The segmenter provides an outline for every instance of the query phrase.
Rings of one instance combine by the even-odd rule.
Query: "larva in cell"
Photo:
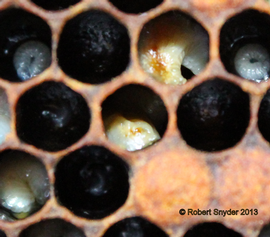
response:
[[[42,72],[51,65],[51,55],[49,47],[45,45],[45,44],[39,41],[35,41],[31,40],[24,43],[20,46],[19,46],[14,55],[13,59],[13,63],[17,73],[18,77],[23,81],[25,81],[31,78],[36,76]]]

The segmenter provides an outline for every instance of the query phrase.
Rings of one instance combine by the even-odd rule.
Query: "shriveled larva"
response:
[[[269,78],[270,70],[270,58],[269,53],[266,48],[259,44],[246,44],[238,50],[235,56],[234,61],[235,69],[238,74],[242,77],[246,79],[252,80],[258,82],[265,81]]]
[[[51,55],[49,47],[44,44],[44,43],[37,41],[28,41],[24,43],[16,50],[16,51],[13,58],[13,63],[19,78],[24,81],[36,76],[42,72],[51,65]]]
[[[22,219],[41,208],[49,197],[49,192],[50,190],[48,177],[44,165],[35,158],[30,155],[29,154],[17,151],[9,151],[3,154],[0,158],[0,204],[4,211],[8,212],[15,219]]]
[[[0,89],[0,144],[4,142],[6,136],[10,131],[10,118],[9,107],[6,94],[5,93],[3,89]]]
[[[140,62],[145,71],[152,75],[157,80],[166,84],[184,84],[187,80],[183,76],[181,72],[181,64],[193,72],[192,73],[196,75],[204,69],[208,61],[208,52],[209,50],[208,35],[201,26],[194,22],[186,16],[183,15],[177,14],[169,14],[163,15],[147,23],[143,29],[141,34],[139,44]]]
[[[139,118],[128,119],[119,114],[115,114],[108,117],[105,121],[105,128],[108,139],[122,148],[131,151],[135,151],[147,147],[151,145],[155,142],[160,139],[160,135],[152,124],[143,120]]]

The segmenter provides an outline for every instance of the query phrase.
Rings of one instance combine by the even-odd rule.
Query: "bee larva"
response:
[[[0,160],[0,215],[2,220],[7,220],[7,221],[26,218],[28,216],[41,208],[49,197],[49,182],[46,170],[43,164],[31,155],[18,151],[8,151],[1,155]]]
[[[47,47],[44,43],[37,41],[28,41],[19,46],[14,55],[13,59],[13,63],[19,78],[24,81],[36,76],[42,72],[51,65],[51,55],[49,47]]]
[[[134,151],[142,149],[147,147],[151,145],[160,139],[160,135],[152,124],[142,119],[138,118],[126,118],[119,114],[115,114],[108,117],[105,121],[105,128],[108,139],[119,146],[123,149],[130,151]]]
[[[9,107],[6,94],[5,94],[4,90],[0,88],[0,143],[1,145],[4,141],[6,136],[10,131],[10,118]]]
[[[258,82],[264,81],[268,79],[269,78],[270,68],[270,57],[268,52],[266,48],[259,44],[246,44],[237,51],[234,60],[235,69],[238,74],[242,77],[246,79],[252,80]]]
[[[152,75],[157,80],[166,84],[183,84],[190,78],[185,78],[180,70],[183,66],[194,74],[196,75],[202,71],[208,62],[208,53],[209,49],[208,40],[208,36],[204,29],[201,26],[194,22],[186,16],[172,12],[173,14],[169,13],[161,16],[151,21],[145,25],[140,36],[139,46],[140,58],[141,64],[145,71]]]

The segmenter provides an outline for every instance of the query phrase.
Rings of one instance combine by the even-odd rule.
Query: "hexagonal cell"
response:
[[[36,76],[41,73],[51,65],[51,30],[47,23],[42,20],[41,18],[19,9],[9,9],[4,11],[0,12],[0,77],[15,82],[24,81]]]
[[[270,18],[268,14],[263,13],[253,10],[247,10],[233,17],[227,21],[221,29],[220,38],[220,51],[221,59],[227,71],[243,78],[256,82],[262,82],[268,80],[270,73],[270,34],[269,30],[270,24]]]
[[[0,219],[7,221],[14,221],[19,219],[23,219],[36,212],[42,207],[49,198],[50,192],[50,185],[47,173],[44,165],[35,157],[29,154],[15,150],[8,150],[0,153]]]
[[[42,237],[60,237],[58,236],[65,237],[85,237],[85,235],[83,231],[77,227],[61,219],[47,219],[34,224],[30,226],[23,230],[19,236],[20,237],[37,237],[35,236]]]
[[[168,117],[166,109],[163,102],[158,95],[148,88],[138,85],[132,84],[121,88],[107,98],[102,105],[102,113],[106,134],[109,140],[113,142],[123,149],[130,151],[136,151],[147,147],[157,142],[163,135],[166,129],[168,121]]]
[[[270,115],[270,90],[268,90],[261,102],[258,114],[258,126],[261,133],[265,139],[269,142],[270,142],[270,127],[269,123]]]
[[[187,80],[200,73],[205,67],[209,59],[209,39],[208,34],[202,26],[191,17],[183,13],[176,11],[171,11],[155,18],[146,24],[143,28],[140,35],[138,46],[140,63],[144,70],[156,80],[166,84],[180,85],[186,83]]]
[[[120,10],[127,13],[134,13],[132,14],[142,13],[154,8],[161,4],[164,1],[162,0],[146,0],[148,1],[142,0],[131,0],[127,1],[117,0],[110,0],[110,2],[114,5]]]
[[[91,117],[89,109],[86,102],[82,96],[61,83],[50,81],[49,82],[45,82],[29,90],[22,95],[19,100],[16,107],[16,125],[18,137],[23,141],[45,150],[52,151],[58,151],[64,149],[73,144],[83,137],[88,132]]]
[[[0,88],[0,143],[1,145],[4,141],[6,136],[10,131],[10,119],[11,121],[10,114],[8,100],[6,94],[4,90]]]
[[[76,215],[91,219],[101,219],[111,214],[121,207],[125,202],[127,198],[129,190],[129,186],[128,165],[120,158],[103,147],[93,146],[86,146],[64,157],[58,164],[56,168],[55,175],[56,179],[55,183],[56,195],[60,203],[72,211]]]
[[[138,236],[145,237],[143,236],[152,237],[168,237],[168,236],[165,232],[155,225],[148,221],[140,217],[133,217],[131,218],[127,218],[120,221],[111,226],[106,232],[103,236],[104,237],[112,237],[133,236]]]
[[[240,141],[244,135],[249,123],[250,116],[249,103],[249,95],[245,93],[237,86],[229,82],[219,79],[214,79],[202,83],[202,84],[196,87],[182,97],[177,111],[178,119],[178,128],[180,129],[182,136],[188,145],[200,150],[207,151],[216,151],[226,149],[233,146]]]
[[[230,229],[219,223],[211,222],[205,222],[207,223],[202,223],[197,225],[191,229],[187,231],[184,237],[206,237],[204,236],[213,237],[219,236],[222,237],[242,237],[242,235]]]
[[[80,2],[80,0],[31,0],[33,3],[37,5],[46,10],[55,10],[53,11],[65,9],[70,7]]]
[[[94,84],[106,82],[119,75],[126,69],[129,63],[130,41],[128,33],[126,28],[114,18],[110,15],[104,12],[96,10],[92,10],[80,14],[67,22],[61,35],[57,52],[60,66],[65,73],[74,78],[80,81]]]

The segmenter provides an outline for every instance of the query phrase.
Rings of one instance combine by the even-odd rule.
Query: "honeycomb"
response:
[[[7,95],[11,119],[11,130],[0,147],[1,156],[12,150],[29,154],[44,164],[50,185],[50,194],[47,202],[28,217],[13,221],[0,220],[1,236],[15,237],[48,236],[85,236],[89,237],[132,236],[243,236],[249,237],[269,236],[270,210],[270,158],[269,95],[270,81],[258,82],[244,79],[235,71],[231,57],[237,53],[231,45],[238,44],[238,39],[245,44],[259,43],[269,49],[270,4],[263,0],[158,0],[148,1],[70,0],[66,1],[26,0],[0,0],[0,86]],[[182,15],[203,28],[209,37],[209,57],[204,68],[198,74],[181,71],[188,81],[181,85],[171,85],[160,82],[144,68],[140,60],[141,53],[140,49],[141,35],[147,24],[166,13]],[[145,113],[162,138],[145,149],[130,152],[118,146],[106,136],[105,120],[111,113],[129,111],[139,116]],[[13,44],[30,39],[42,41],[51,50],[51,63],[46,69],[28,80],[21,80],[12,66]],[[84,43],[91,45],[87,40],[88,27],[95,32],[94,49],[82,52]],[[90,177],[93,172],[103,185],[108,185],[105,198],[99,198],[99,188]],[[83,196],[83,188],[78,180],[82,176],[86,185],[94,186],[87,191],[96,195],[89,199]],[[53,116],[47,113],[40,119],[40,106],[50,103],[48,110],[58,109]],[[214,210],[238,210],[238,214],[215,215]],[[166,17],[157,31],[169,39],[166,27]],[[204,211],[204,215],[188,215],[188,209]],[[159,73],[162,69],[162,63],[156,61],[152,63]],[[55,124],[47,124],[49,115]],[[57,132],[51,132],[52,125],[58,128]],[[96,54],[91,62],[86,57]],[[61,120],[54,119],[58,112]],[[92,168],[93,163],[101,173]],[[101,59],[97,52],[106,56]],[[96,23],[89,26],[88,20]],[[68,124],[68,128],[63,128],[62,124]],[[100,177],[105,168],[107,173]]]

